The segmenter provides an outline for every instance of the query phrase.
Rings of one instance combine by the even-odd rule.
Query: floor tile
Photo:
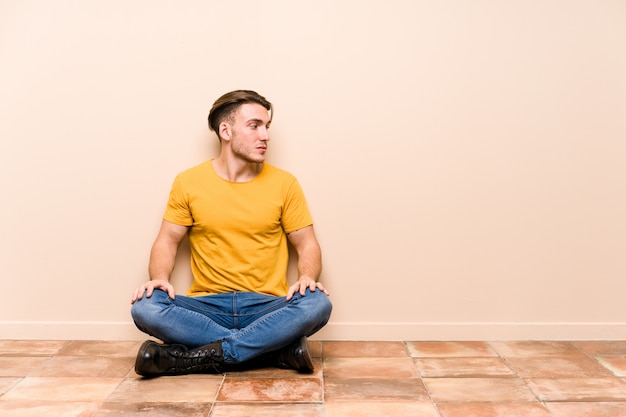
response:
[[[14,387],[17,383],[21,381],[21,378],[0,377],[0,396],[7,392]]]
[[[467,342],[407,342],[407,347],[412,357],[493,357],[497,356],[496,352],[485,342],[473,341]]]
[[[89,417],[113,417],[117,416],[130,417],[138,417],[142,416],[157,417],[204,417],[208,416],[213,403],[182,402],[172,403],[151,402],[143,403],[123,403],[109,402],[103,404],[97,411]]]
[[[347,341],[345,342],[324,342],[323,347],[324,358],[332,357],[407,357],[408,353],[405,344],[401,342],[355,342]]]
[[[45,362],[51,359],[48,357],[0,357],[0,376],[7,377],[25,377],[33,374],[33,372],[41,368]]]
[[[264,379],[260,378],[246,379],[238,378],[236,379],[226,379],[220,390],[218,397],[218,401],[223,402],[239,402],[246,401],[255,402],[264,401],[287,402],[297,403],[298,402],[321,402],[323,397],[321,380],[317,378],[281,379]]]
[[[561,403],[547,403],[548,408],[552,411],[552,417],[622,417],[626,416],[626,402],[605,403],[601,402],[590,403],[580,402],[569,403],[565,402]]]
[[[344,417],[348,416],[369,417],[438,417],[438,413],[431,402],[402,401],[390,402],[358,401],[352,402],[336,401],[327,401],[325,404],[325,417]]]
[[[326,401],[358,401],[362,400],[373,401],[429,401],[429,396],[425,389],[424,385],[419,378],[403,378],[399,379],[385,378],[326,378],[324,382],[324,397]]]
[[[307,340],[310,352],[312,357],[315,358],[321,358],[322,356],[322,341],[318,340],[309,340],[311,339]]]
[[[51,356],[57,353],[65,346],[71,342],[67,341],[24,340],[0,340],[0,356]]]
[[[202,373],[200,374],[193,374],[174,376],[167,376],[157,378],[159,379],[164,379],[168,380],[173,379],[189,378],[198,379],[216,379],[216,378],[220,380],[224,378],[226,374],[206,373]],[[131,379],[149,380],[151,378],[146,378],[136,373],[133,367],[126,377],[126,378]]]
[[[27,377],[21,381],[8,392],[3,395],[0,400],[21,400],[34,399],[46,401],[62,401],[71,402],[94,401],[104,401],[109,394],[121,383],[121,378],[65,377]]]
[[[441,417],[552,417],[551,413],[546,407],[539,403],[529,403],[521,404],[502,403],[498,404],[440,404],[438,407]]]
[[[607,357],[598,356],[596,358],[600,364],[606,368],[610,371],[615,375],[619,377],[626,377],[626,356],[605,356]]]
[[[27,400],[21,400],[17,401],[0,401],[0,415],[3,417],[42,417],[46,416],[63,417],[91,417],[99,406],[99,402],[70,402]]]
[[[567,357],[534,358],[522,357],[507,358],[508,365],[522,378],[561,378],[602,377],[611,377],[612,373],[592,359],[586,356],[577,357],[573,356]]]
[[[626,355],[626,341],[580,341],[578,342],[574,342],[575,347],[576,346],[584,352],[591,355],[599,355],[603,356],[614,355]]]
[[[538,400],[523,382],[516,378],[425,378],[424,382],[434,401],[438,403],[483,402],[531,402]]]
[[[626,398],[626,383],[616,378],[566,378],[564,379],[532,379],[527,381],[528,385],[538,396],[542,401],[594,401],[598,402],[613,401],[624,401]]]
[[[222,375],[204,374],[146,379],[134,374],[134,360],[141,341],[34,341],[0,340],[0,417],[62,417],[148,416],[153,417],[239,417],[243,416],[276,417],[400,416],[405,417],[626,417],[626,341],[516,341],[472,342],[452,341],[370,342],[308,341],[316,369],[313,374],[300,374],[292,370],[270,368],[233,372]]]
[[[570,342],[548,341],[512,341],[508,342],[491,342],[489,343],[498,354],[504,357],[561,357],[573,355],[574,356],[583,356],[585,355]]]
[[[305,417],[324,417],[324,406],[321,404],[285,404],[259,403],[237,404],[227,404],[219,403],[214,406],[211,417]]]
[[[418,375],[415,365],[412,359],[408,358],[324,358],[324,373],[325,377],[362,378],[408,378],[417,377]]]
[[[55,356],[42,363],[40,367],[30,370],[28,376],[61,377],[125,377],[134,365],[134,358],[128,358],[85,357],[59,356]]]
[[[141,341],[73,341],[58,352],[58,356],[82,356],[97,357],[102,356],[110,358],[128,357],[135,358],[139,348],[143,342]]]
[[[418,371],[422,377],[495,377],[499,376],[506,377],[512,377],[516,375],[501,358],[417,358],[415,361]]]
[[[314,372],[310,374],[303,374],[291,369],[282,369],[269,367],[267,368],[261,368],[238,371],[226,372],[227,378],[309,378],[314,377],[321,378],[323,373],[323,366],[322,359],[314,357],[312,359],[314,367]]]
[[[135,378],[128,378],[123,381],[111,395],[107,398],[107,402],[145,403],[158,402],[172,403],[181,402],[192,402],[203,403],[214,401],[223,379],[221,376],[201,377],[189,376],[191,377],[163,377],[151,379]]]

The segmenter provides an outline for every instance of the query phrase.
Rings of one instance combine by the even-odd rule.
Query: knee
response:
[[[307,294],[304,298],[309,300],[308,309],[311,311],[312,315],[316,317],[320,320],[326,322],[330,317],[332,310],[332,304],[329,297],[323,292],[318,290],[314,292],[307,290]]]
[[[318,297],[319,303],[321,306],[322,313],[328,318],[330,315],[332,311],[332,304],[329,296],[321,292],[320,291],[320,296]]]
[[[147,321],[145,320],[152,314],[148,314],[150,301],[149,302],[144,299],[140,299],[142,300],[138,300],[132,305],[130,313],[133,320],[137,326],[139,326]]]
[[[133,304],[131,308],[131,316],[137,325],[148,323],[154,320],[164,308],[161,295],[162,291],[157,290],[149,298],[144,296],[143,298],[136,301]]]

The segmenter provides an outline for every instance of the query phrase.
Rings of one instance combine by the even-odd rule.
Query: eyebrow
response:
[[[265,124],[269,125],[271,121],[263,122],[265,121],[257,118],[253,118],[248,120],[247,123],[253,123],[260,124],[267,123]]]

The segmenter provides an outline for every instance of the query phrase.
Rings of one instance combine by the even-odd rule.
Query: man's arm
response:
[[[288,238],[296,251],[298,258],[297,266],[299,278],[297,282],[289,288],[286,299],[290,300],[297,291],[304,296],[308,287],[312,291],[319,289],[328,295],[328,292],[318,280],[322,270],[321,250],[312,225],[287,234]]]
[[[188,227],[174,224],[164,220],[163,219],[161,227],[150,253],[149,270],[150,281],[143,284],[134,291],[131,301],[131,304],[142,298],[145,292],[146,297],[150,297],[155,289],[161,289],[167,292],[171,299],[175,298],[175,292],[173,287],[169,282],[175,264],[176,254],[179,246],[188,230]]]

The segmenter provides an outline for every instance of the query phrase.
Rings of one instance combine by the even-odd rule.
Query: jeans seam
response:
[[[230,316],[230,314],[222,312],[222,311],[209,308],[198,308],[197,305],[186,302],[186,299],[179,298],[179,300],[175,302],[172,299],[168,300],[168,303],[183,309],[184,307],[177,305],[180,304],[187,306],[187,311],[191,311],[204,317],[208,317],[204,313],[215,315],[224,316]],[[195,310],[201,310],[201,313]],[[203,303],[203,307],[205,306]]]
[[[238,292],[234,292],[232,298],[232,313],[233,325],[234,329],[240,330],[239,329],[239,316],[237,300]]]
[[[283,312],[283,310],[289,308],[292,303],[287,302],[286,305],[277,309],[273,312],[269,314],[265,315],[259,320],[252,324],[247,326],[243,329],[239,331],[234,335],[229,338],[237,338],[241,336],[245,335],[268,320]]]

